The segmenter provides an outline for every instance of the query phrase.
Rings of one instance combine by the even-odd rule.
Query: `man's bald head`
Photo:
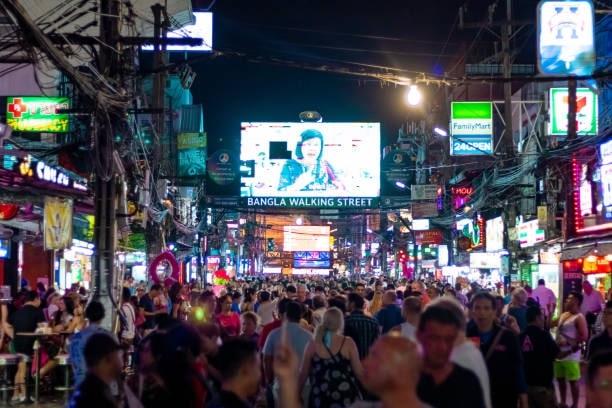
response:
[[[397,299],[397,295],[395,291],[391,290],[389,290],[384,293],[383,298],[382,300],[384,305],[395,304]]]
[[[380,396],[382,393],[400,388],[412,389],[416,390],[416,386],[420,377],[420,370],[421,362],[418,350],[415,343],[401,336],[389,334],[378,339],[372,346],[368,355],[363,362],[364,367],[363,386],[370,392],[376,395]]]

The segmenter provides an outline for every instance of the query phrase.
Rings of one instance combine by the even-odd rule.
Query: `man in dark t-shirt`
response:
[[[149,333],[146,332],[155,329],[155,317],[158,313],[156,312],[154,303],[153,299],[158,296],[162,289],[160,284],[155,284],[151,286],[151,287],[149,292],[143,295],[140,299],[139,304],[139,308],[141,312],[145,317],[145,321],[142,326],[143,330],[145,331],[145,335]]]
[[[556,401],[555,392],[553,384],[553,365],[557,355],[559,352],[559,348],[549,332],[544,329],[545,319],[539,306],[530,306],[526,312],[526,316],[527,326],[524,332],[520,334],[519,341],[524,361],[524,370],[526,378],[528,399],[530,407],[548,407],[556,405]]]
[[[13,326],[15,337],[13,341],[13,345],[17,353],[32,355],[35,337],[29,336],[21,336],[16,333],[25,332],[33,332],[37,329],[38,323],[45,322],[44,312],[40,309],[41,301],[37,291],[29,291],[26,295],[24,305],[9,316],[8,322]]]
[[[438,408],[485,408],[484,395],[479,380],[473,372],[457,365],[449,360],[460,331],[465,329],[465,318],[461,307],[457,301],[451,298],[441,298],[429,304],[421,316],[417,332],[417,338],[423,349],[423,363],[422,372],[417,389],[418,397],[424,402]]]

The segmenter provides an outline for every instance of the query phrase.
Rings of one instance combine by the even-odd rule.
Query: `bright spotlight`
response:
[[[442,137],[446,137],[448,136],[448,132],[446,130],[439,127],[435,127],[434,130],[434,132],[438,135]]]
[[[416,85],[410,85],[410,86],[406,94],[406,101],[410,106],[414,106],[419,105],[422,99],[422,95],[420,91]]]
[[[395,186],[401,189],[405,189],[406,187],[406,186],[403,182],[399,181],[396,181],[395,184]]]

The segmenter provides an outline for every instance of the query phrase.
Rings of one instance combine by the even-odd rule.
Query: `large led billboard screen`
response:
[[[283,229],[284,236],[283,243],[283,251],[287,252],[304,251],[329,251],[330,247],[330,242],[329,238],[330,234],[330,226],[284,226]]]
[[[380,191],[380,123],[243,123],[241,129],[240,175],[241,196],[248,207],[310,207],[355,208],[376,206]]]
[[[186,25],[176,30],[171,31],[167,33],[167,38],[187,38],[202,39],[202,44],[194,46],[184,45],[167,45],[166,49],[167,51],[196,52],[211,52],[213,49],[213,12],[193,12],[194,20],[193,24]],[[153,45],[147,44],[142,47],[143,50],[148,51],[153,51],[154,49]]]
[[[326,251],[294,251],[293,266],[295,268],[330,268],[331,266],[330,252]]]

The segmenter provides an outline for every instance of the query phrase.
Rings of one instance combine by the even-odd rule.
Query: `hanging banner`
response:
[[[62,199],[54,197],[45,197],[44,218],[44,235],[45,249],[50,250],[57,250],[67,248],[72,245],[73,231],[73,203],[72,199]]]
[[[177,137],[178,161],[178,177],[191,177],[204,176],[206,173],[207,147],[207,138],[206,133],[179,133]]]

